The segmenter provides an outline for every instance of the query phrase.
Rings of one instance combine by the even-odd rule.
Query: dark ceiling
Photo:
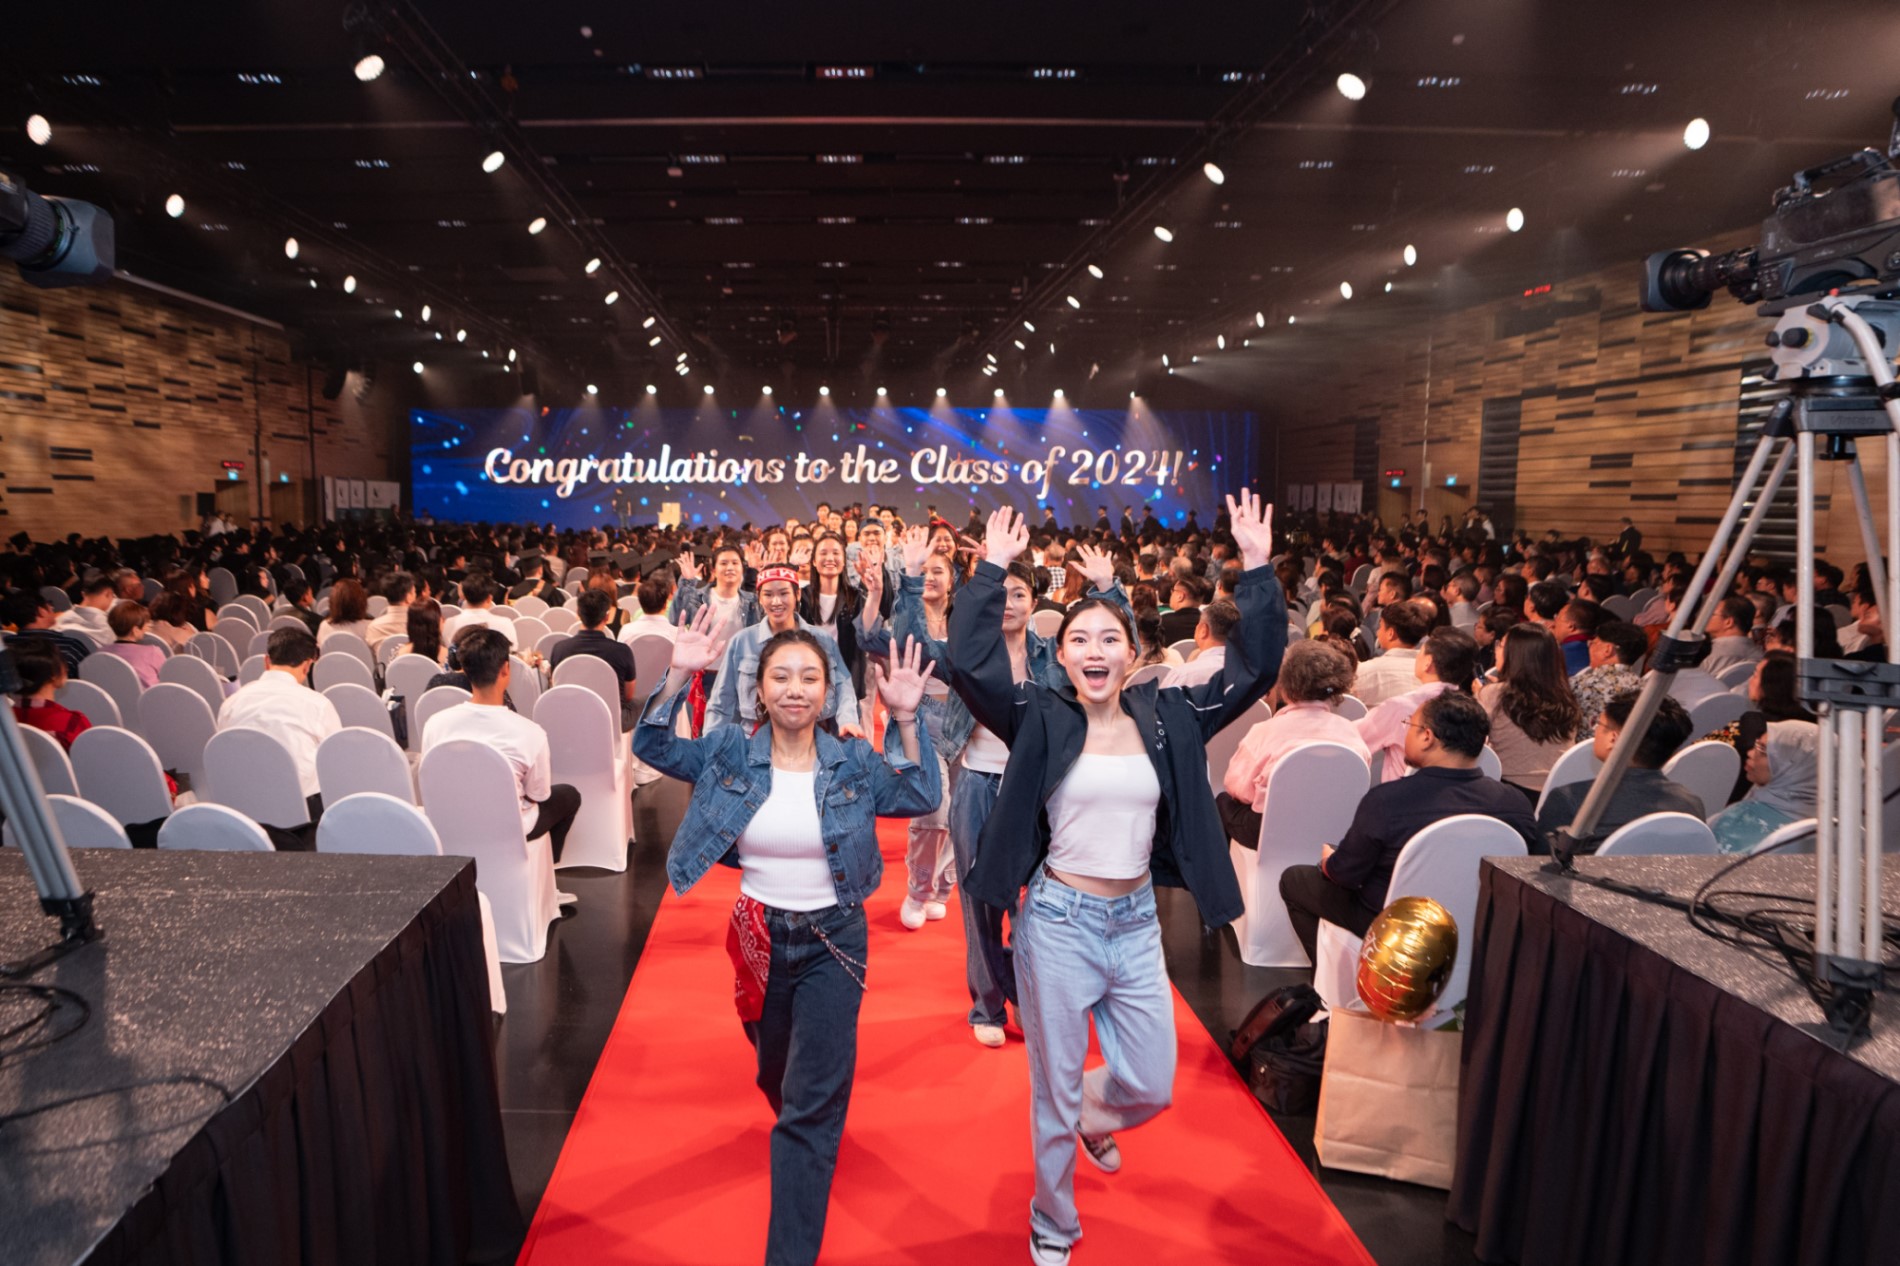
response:
[[[1363,333],[1399,328],[1425,305],[1473,302],[1748,226],[1792,170],[1886,139],[1888,103],[1900,88],[1900,7],[1891,0],[1642,0],[1409,0],[925,5],[811,0],[799,5],[373,3],[353,36],[336,0],[265,4],[204,0],[185,8],[143,3],[14,14],[0,63],[0,160],[40,192],[96,200],[117,218],[122,269],[286,322],[337,359],[499,358],[515,344],[542,373],[637,392],[644,383],[863,392],[884,381],[974,390],[993,354],[1007,383],[1116,382],[1248,334],[1287,338],[1286,318]],[[1694,153],[1680,139],[1692,116],[1710,119],[1715,139]],[[389,62],[380,79],[359,83],[351,65],[368,48]],[[29,144],[22,123],[37,110],[54,124],[50,146]],[[1332,86],[1349,69],[1371,87],[1355,104]],[[482,156],[500,147],[510,161],[489,175]],[[1218,187],[1200,173],[1211,156],[1226,175]],[[170,193],[187,199],[182,219],[164,214]]]

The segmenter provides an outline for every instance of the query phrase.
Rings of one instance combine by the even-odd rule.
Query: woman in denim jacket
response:
[[[857,1019],[866,977],[865,902],[882,877],[875,816],[914,817],[934,810],[942,795],[937,759],[915,714],[932,671],[914,644],[895,658],[889,674],[873,670],[891,719],[883,758],[863,739],[836,739],[817,724],[832,682],[833,658],[811,633],[795,628],[773,635],[758,652],[758,724],[717,728],[698,740],[678,737],[672,724],[687,681],[725,653],[724,638],[713,636],[714,612],[704,609],[676,640],[670,668],[635,730],[634,749],[647,764],[693,785],[692,800],[669,850],[667,868],[672,887],[683,895],[717,863],[741,869],[741,896],[733,908],[727,948],[734,961],[740,1017],[758,1058],[757,1082],[778,1118],[771,1134],[771,1207],[766,1258],[767,1266],[806,1266],[817,1258],[855,1064]]]
[[[949,795],[940,815],[912,821],[913,843],[922,823],[934,821],[949,834],[957,883],[964,884],[974,860],[978,841],[996,799],[1008,753],[997,735],[978,725],[961,698],[953,692],[940,697],[927,694],[922,711],[945,769]],[[966,946],[966,979],[972,1003],[967,1019],[978,1042],[993,1049],[1005,1045],[1006,1004],[1016,999],[1012,959],[1003,939],[1004,910],[975,899],[966,890],[962,906]],[[1067,679],[1055,657],[1055,639],[1039,636],[1027,625],[1033,602],[1034,574],[1019,560],[1007,572],[1001,625],[1016,681],[1037,680],[1054,689]],[[933,636],[924,571],[933,557],[930,532],[922,526],[910,528],[900,537],[905,571],[894,617],[893,636],[922,640],[926,657],[935,665],[947,655],[946,636]],[[1106,552],[1080,545],[1073,566],[1089,581],[1091,597],[1105,598],[1127,610],[1127,598],[1114,578],[1112,559]],[[916,873],[912,872],[912,897],[916,895]],[[948,619],[947,601],[941,618]]]

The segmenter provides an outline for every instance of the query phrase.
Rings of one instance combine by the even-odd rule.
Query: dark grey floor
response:
[[[517,1196],[530,1217],[548,1181],[566,1134],[618,1012],[664,890],[663,856],[687,802],[684,785],[663,779],[635,795],[636,843],[627,873],[580,870],[561,871],[561,887],[579,898],[578,908],[551,931],[548,953],[538,964],[503,967],[509,1006],[497,1043],[504,1123]],[[1463,1266],[1474,1261],[1470,1237],[1443,1220],[1443,1192],[1318,1168],[1312,1152],[1313,1117],[1275,1117],[1276,1122],[1381,1266]],[[1302,974],[1243,965],[1231,933],[1202,937],[1192,900],[1182,891],[1162,890],[1161,910],[1170,975],[1201,1021],[1222,1043],[1252,1005],[1272,989],[1300,978]]]

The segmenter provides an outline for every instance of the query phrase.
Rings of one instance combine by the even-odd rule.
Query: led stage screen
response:
[[[1150,505],[1170,527],[1183,522],[1190,507],[1209,525],[1222,497],[1247,483],[1256,469],[1256,417],[1250,413],[936,408],[696,410],[641,408],[415,410],[412,414],[411,506],[440,520],[544,523],[579,528],[614,522],[624,512],[634,523],[651,522],[672,502],[687,525],[765,524],[809,516],[818,502],[890,505],[911,522],[929,506],[960,523],[973,505],[985,513],[1005,503],[1041,518],[1043,506],[1054,506],[1059,523],[1093,522],[1100,505],[1118,519],[1123,506]]]

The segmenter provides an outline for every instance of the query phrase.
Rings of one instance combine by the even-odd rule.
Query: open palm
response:
[[[714,635],[715,612],[709,604],[701,608],[690,623],[680,629],[675,640],[670,667],[682,673],[693,673],[715,667],[722,661],[726,648],[728,637]]]
[[[908,718],[914,716],[922,700],[926,684],[934,673],[934,663],[923,663],[921,644],[914,639],[906,638],[900,651],[892,657],[888,672],[879,668],[873,663],[873,674],[878,692],[893,717]]]
[[[1074,551],[1074,566],[1088,579],[1095,590],[1107,590],[1114,580],[1113,558],[1107,552],[1085,544],[1079,544]]]
[[[1012,508],[1004,506],[992,513],[987,520],[984,542],[986,561],[1005,569],[1028,548],[1028,531],[1026,523]]]
[[[1272,556],[1273,538],[1271,523],[1273,506],[1262,502],[1257,493],[1243,488],[1237,499],[1231,493],[1226,499],[1231,525],[1231,530],[1241,554],[1244,567],[1249,570],[1266,564]]]
[[[899,538],[906,575],[921,576],[930,554],[930,533],[928,528],[922,525],[915,525],[904,529]]]

